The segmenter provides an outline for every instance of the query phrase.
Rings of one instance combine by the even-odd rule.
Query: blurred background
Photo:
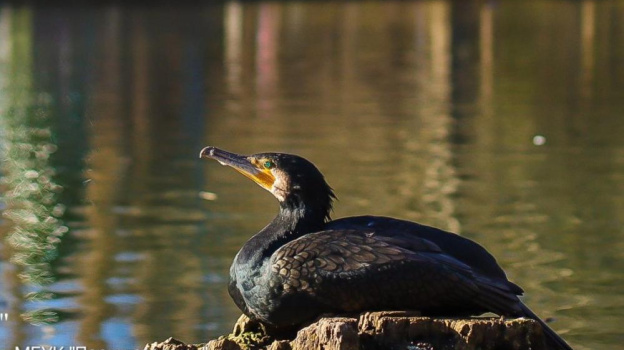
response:
[[[299,154],[315,162],[338,194],[334,217],[364,214],[388,215],[437,226],[477,240],[495,255],[510,277],[527,291],[524,300],[576,349],[622,349],[624,314],[624,45],[624,3],[620,1],[435,1],[243,2],[141,6],[116,3],[94,6],[0,5],[0,139],[1,143],[0,300],[0,323],[0,349],[30,346],[84,346],[95,349],[132,349],[173,336],[187,342],[202,342],[230,331],[239,313],[226,292],[229,264],[240,246],[277,214],[276,199],[234,171],[196,158],[203,145],[214,145],[238,153],[281,151]]]

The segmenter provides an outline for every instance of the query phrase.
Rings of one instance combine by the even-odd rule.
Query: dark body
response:
[[[378,310],[418,310],[425,315],[459,317],[493,312],[503,316],[532,318],[541,322],[551,347],[555,349],[571,349],[564,341],[517,298],[523,291],[520,287],[509,281],[495,259],[481,246],[470,240],[449,232],[411,222],[383,217],[365,216],[345,218],[333,221],[328,220],[334,195],[321,174],[310,162],[298,156],[274,153],[258,154],[246,157],[209,147],[202,150],[201,156],[213,158],[225,165],[231,166],[274,194],[280,203],[280,212],[273,221],[248,241],[237,254],[230,271],[229,292],[238,307],[250,317],[279,328],[297,327],[323,314],[339,314]]]

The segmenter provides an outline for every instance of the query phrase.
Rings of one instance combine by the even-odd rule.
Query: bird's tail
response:
[[[572,350],[572,348],[554,331],[542,320],[525,305],[521,303],[521,308],[523,315],[518,315],[536,320],[541,326],[545,335],[548,347],[553,350]]]

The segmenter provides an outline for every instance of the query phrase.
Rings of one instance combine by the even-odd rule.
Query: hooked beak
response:
[[[255,158],[241,155],[225,151],[215,147],[209,146],[201,149],[199,156],[201,158],[210,158],[218,161],[220,164],[231,167],[247,177],[251,179],[262,187],[270,191],[276,179],[275,178],[271,171],[260,166]]]

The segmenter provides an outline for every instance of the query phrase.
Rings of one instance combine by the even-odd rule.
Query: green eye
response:
[[[274,163],[268,160],[264,162],[263,166],[267,169],[272,169],[270,168],[274,167]]]

